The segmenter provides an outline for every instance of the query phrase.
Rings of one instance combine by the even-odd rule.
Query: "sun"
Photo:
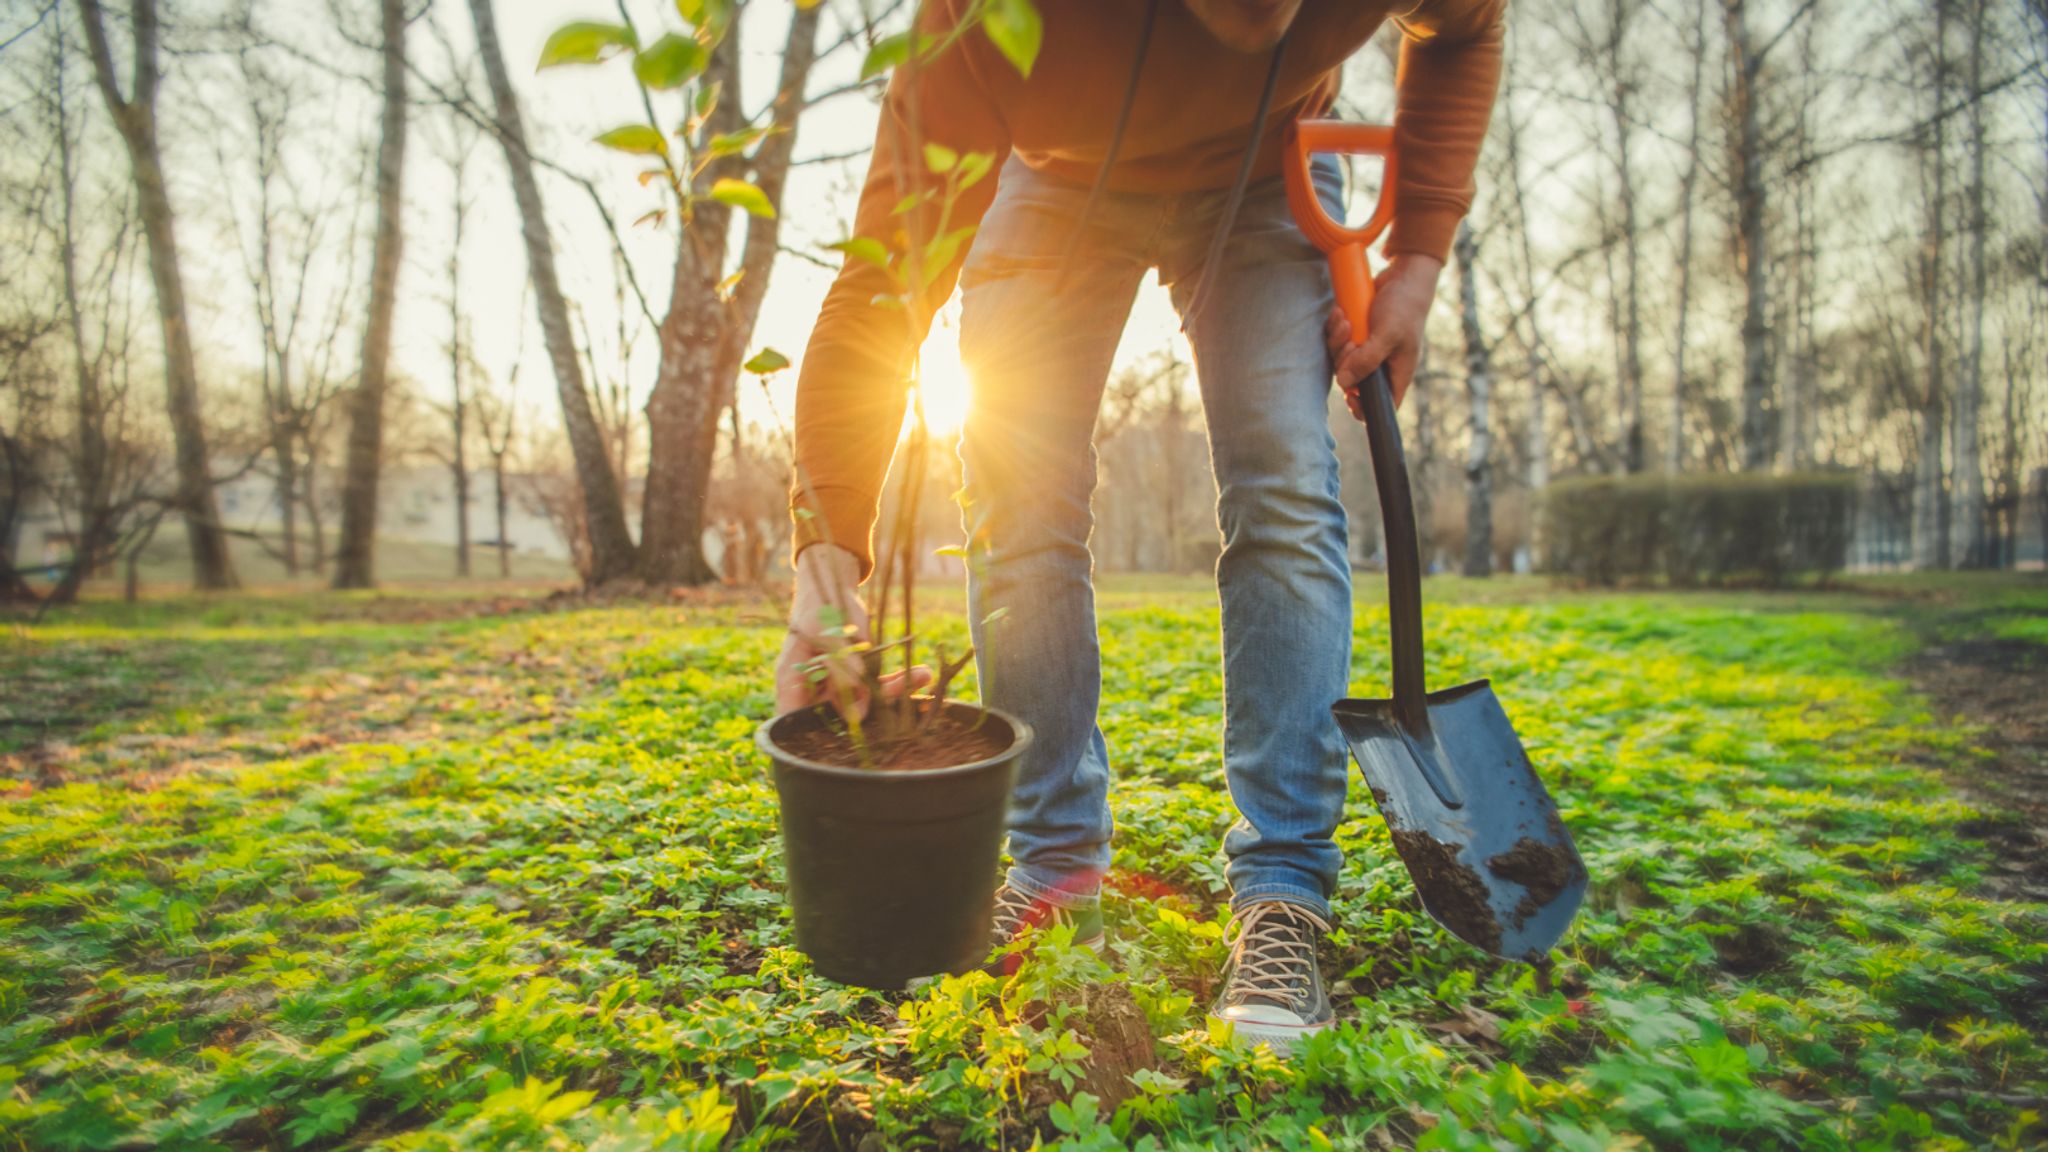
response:
[[[921,349],[919,365],[926,415],[930,428],[936,433],[950,436],[961,428],[971,403],[971,386],[968,374],[961,360],[957,327],[935,325]]]

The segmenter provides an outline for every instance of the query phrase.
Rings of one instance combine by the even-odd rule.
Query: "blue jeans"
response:
[[[1342,814],[1348,773],[1344,746],[1328,709],[1347,689],[1352,628],[1347,529],[1327,406],[1333,371],[1322,332],[1334,299],[1324,259],[1293,223],[1279,177],[1249,185],[1217,270],[1202,267],[1225,199],[1224,190],[1175,195],[1103,194],[1089,217],[1064,284],[1060,269],[1088,190],[1042,176],[1012,158],[963,268],[962,356],[974,373],[975,394],[961,438],[967,531],[980,559],[970,566],[969,601],[983,700],[1028,722],[1036,737],[1022,760],[1010,818],[1011,886],[1068,907],[1094,896],[1112,858],[1108,752],[1097,718],[1102,676],[1088,546],[1096,465],[1091,436],[1113,356],[1140,281],[1153,266],[1170,289],[1193,346],[1217,484],[1225,709],[1224,774],[1241,819],[1224,838],[1234,909],[1264,898],[1293,901],[1326,916],[1341,860],[1332,836]],[[1317,162],[1317,190],[1338,216],[1341,176],[1333,162]],[[1197,317],[1186,316],[1202,278],[1217,277]]]

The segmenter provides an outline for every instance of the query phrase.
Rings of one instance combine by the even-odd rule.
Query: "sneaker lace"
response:
[[[1309,910],[1287,902],[1273,901],[1255,904],[1232,920],[1226,936],[1232,946],[1233,998],[1240,1000],[1255,998],[1283,1006],[1303,1005],[1312,995],[1317,934],[1330,932],[1330,924]]]
[[[1032,897],[1005,884],[997,892],[992,924],[994,944],[999,947],[1007,944],[1025,929],[1039,925],[1047,916],[1044,904]]]

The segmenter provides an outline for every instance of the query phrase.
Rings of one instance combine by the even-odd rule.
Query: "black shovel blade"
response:
[[[1533,962],[1541,960],[1564,934],[1583,898],[1588,871],[1487,680],[1427,694],[1428,729],[1418,735],[1400,722],[1392,699],[1345,699],[1333,706],[1333,713],[1390,830],[1396,848],[1431,916],[1458,937],[1498,958]]]

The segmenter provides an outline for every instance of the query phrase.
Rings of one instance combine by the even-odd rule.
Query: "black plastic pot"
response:
[[[996,872],[1017,758],[1032,739],[1027,725],[998,711],[947,700],[949,712],[977,715],[1009,737],[1005,750],[988,759],[948,768],[911,771],[878,771],[833,766],[793,756],[776,738],[821,721],[829,705],[779,716],[758,728],[755,743],[769,756],[779,798],[787,884],[797,947],[811,957],[818,974],[844,984],[894,990],[916,977],[965,972],[987,959]]]

